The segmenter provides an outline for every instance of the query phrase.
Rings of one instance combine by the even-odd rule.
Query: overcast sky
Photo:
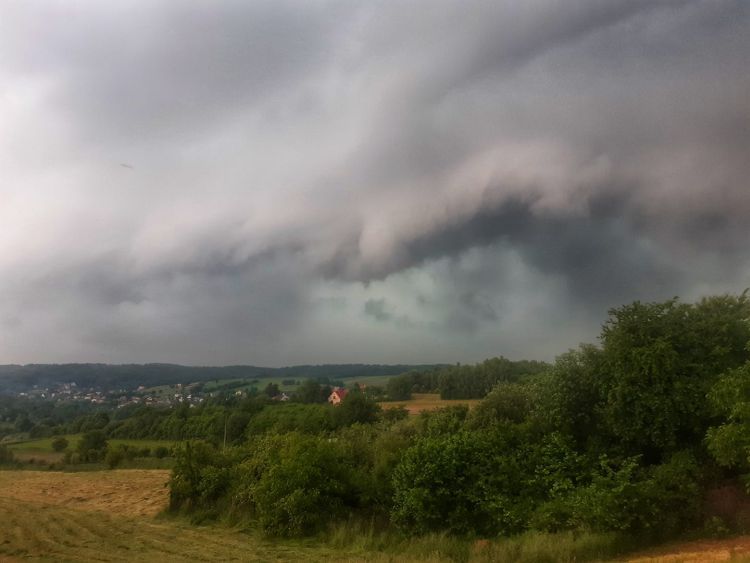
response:
[[[741,291],[750,284],[750,1],[571,0],[401,1],[72,1],[4,0],[0,5],[0,363],[92,361],[280,365],[335,362],[468,362],[492,356],[550,359],[582,341],[594,343],[609,308],[628,302]]]

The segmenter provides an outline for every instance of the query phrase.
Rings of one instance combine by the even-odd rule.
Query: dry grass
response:
[[[0,471],[0,562],[23,560],[54,561],[356,561],[365,559],[363,555],[304,542],[276,543],[239,530],[215,526],[196,527],[179,520],[153,518],[166,504],[167,492],[164,486],[169,474],[164,471],[123,470],[74,474],[56,472]]]
[[[669,544],[631,557],[627,559],[628,563],[697,563],[723,561],[750,561],[750,536],[711,540],[701,540]]]
[[[441,399],[439,394],[420,394],[414,393],[412,399],[408,401],[380,402],[380,406],[385,409],[392,408],[404,407],[413,415],[425,411],[430,411],[451,406],[462,405],[466,405],[471,408],[478,404],[482,400],[478,399],[459,399],[447,400]]]
[[[169,471],[161,470],[119,470],[115,471],[75,473],[66,473],[39,471],[0,471],[0,497],[38,504],[49,504],[82,510],[101,511],[113,514],[136,516],[154,516],[166,507],[168,496],[167,482],[169,478]]]

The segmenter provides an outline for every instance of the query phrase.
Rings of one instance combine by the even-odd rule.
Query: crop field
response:
[[[282,544],[266,541],[236,529],[208,526],[196,527],[177,520],[154,517],[166,504],[168,471],[155,471],[122,470],[79,474],[25,471],[0,471],[0,561],[6,562],[19,560],[66,561],[322,561],[363,560],[358,556],[329,548],[290,542]]]
[[[384,402],[380,403],[381,407],[385,409],[403,406],[408,410],[410,414],[417,414],[421,412],[434,410],[450,406],[465,405],[471,408],[478,404],[482,400],[478,399],[451,399],[449,400],[441,399],[439,394],[420,394],[414,393],[412,399],[407,401],[402,401]]]

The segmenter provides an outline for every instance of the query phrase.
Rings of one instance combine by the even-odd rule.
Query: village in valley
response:
[[[184,404],[193,407],[199,405],[208,399],[240,399],[264,394],[272,401],[287,402],[294,398],[297,390],[302,381],[289,379],[264,381],[257,379],[242,379],[229,381],[217,380],[209,382],[181,383],[150,387],[141,384],[134,389],[121,389],[111,390],[93,387],[81,387],[74,381],[45,386],[34,385],[27,389],[15,393],[18,398],[38,399],[52,401],[57,403],[76,402],[122,408],[129,406],[141,405],[159,407],[170,407]],[[327,392],[327,402],[333,405],[339,405],[350,391],[341,381],[332,386],[323,381],[322,391]],[[379,396],[383,390],[376,386],[368,388],[365,383],[352,382],[351,387]],[[262,387],[258,387],[262,383],[266,384]]]

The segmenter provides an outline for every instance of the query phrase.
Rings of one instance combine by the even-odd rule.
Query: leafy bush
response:
[[[84,433],[77,445],[77,451],[82,462],[96,462],[101,460],[105,456],[107,445],[106,436],[102,430],[92,430]]]
[[[213,473],[213,468],[227,466],[225,457],[211,444],[201,441],[187,442],[175,452],[175,464],[170,481],[170,509],[175,510],[199,505],[207,500],[204,494],[209,490],[203,482],[204,475]],[[209,491],[211,499],[217,491]]]
[[[505,451],[495,436],[484,433],[463,431],[456,434],[423,437],[407,450],[393,474],[394,502],[391,514],[393,521],[405,530],[420,533],[443,530],[453,533],[471,533],[478,534],[513,533],[522,530],[532,500],[523,498],[523,483],[525,471],[521,466],[518,450]]]
[[[13,463],[14,459],[14,455],[12,450],[8,446],[4,445],[0,445],[0,464],[8,464]]]
[[[120,465],[125,458],[125,454],[124,449],[120,446],[114,448],[108,448],[104,460],[107,465],[109,469],[113,469]]]
[[[352,462],[346,459],[340,446],[321,437],[305,435],[296,433],[270,436],[254,444],[252,456],[237,467],[234,473],[237,484],[232,494],[236,504],[244,505],[258,521],[262,530],[269,535],[298,536],[309,534],[319,529],[342,512],[345,507],[354,503],[355,496],[350,478]]]
[[[51,444],[52,448],[55,452],[62,452],[68,447],[69,443],[67,439],[61,436],[53,439]]]

